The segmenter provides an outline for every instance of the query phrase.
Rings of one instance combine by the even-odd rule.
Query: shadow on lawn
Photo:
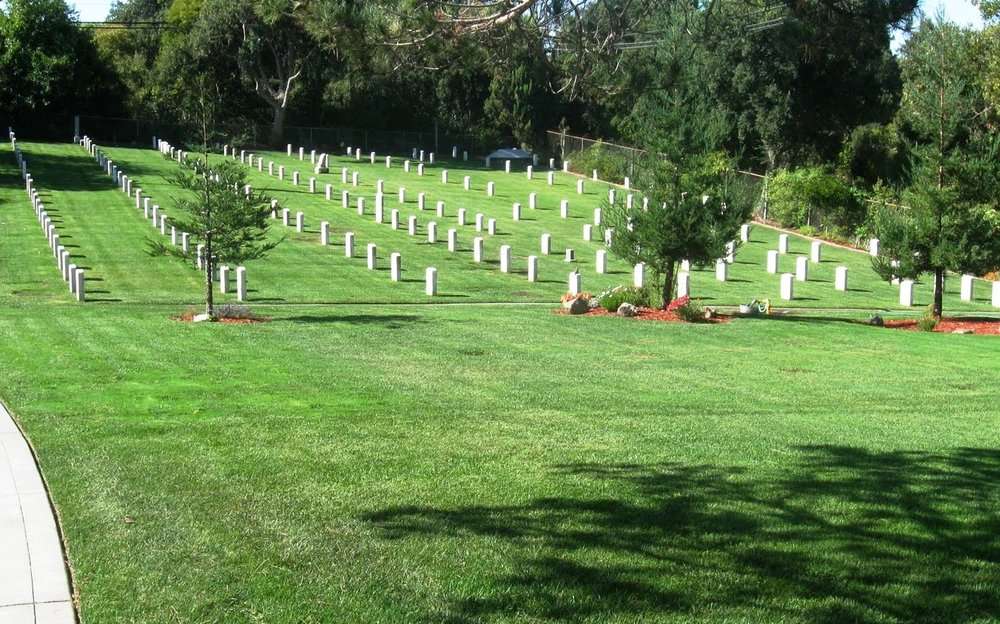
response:
[[[340,315],[295,316],[273,319],[277,322],[289,322],[309,324],[337,323],[382,325],[391,329],[401,328],[413,323],[425,322],[423,317],[416,315],[388,314],[381,315],[375,314],[345,314]]]
[[[541,498],[514,505],[391,508],[365,516],[388,539],[462,541],[474,554],[472,539],[510,562],[491,578],[461,585],[482,588],[474,595],[455,596],[442,612],[427,613],[426,621],[473,622],[511,618],[536,621],[646,621],[673,618],[776,620],[819,622],[908,621],[960,622],[1000,619],[1000,450],[962,448],[940,453],[916,451],[878,452],[847,446],[797,447],[797,458],[762,476],[740,468],[678,464],[577,464],[554,466],[555,477],[602,495]]]

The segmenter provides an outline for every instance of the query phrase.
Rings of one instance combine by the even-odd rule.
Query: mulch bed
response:
[[[956,331],[969,330],[976,334],[1000,335],[1000,319],[943,318],[938,324],[934,331],[940,333],[951,333]],[[885,320],[885,327],[908,331],[918,331],[916,319],[906,319],[904,320]]]
[[[679,317],[675,312],[658,309],[640,307],[636,316],[630,318],[634,320],[667,322],[682,323],[686,322]],[[613,312],[608,311],[602,307],[598,307],[580,316],[603,316],[618,317],[619,315]],[[715,316],[712,320],[706,321],[701,321],[702,323],[711,324],[728,322],[731,318],[724,316]],[[562,314],[569,315],[569,311],[563,308],[558,308],[554,312],[558,314]]]

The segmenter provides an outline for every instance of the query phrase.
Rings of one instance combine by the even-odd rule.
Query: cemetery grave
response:
[[[583,290],[593,293],[633,281],[632,267],[605,253],[606,274],[597,273],[597,255],[603,249],[601,228],[594,226],[594,209],[606,211],[606,185],[587,181],[594,189],[585,206],[570,210],[570,219],[560,218],[558,204],[567,199],[573,207],[577,176],[555,172],[552,187],[538,170],[529,182],[524,172],[503,173],[441,159],[422,176],[405,172],[398,155],[386,169],[385,161],[330,155],[328,174],[315,174],[316,193],[266,174],[268,162],[292,171],[312,164],[281,152],[253,153],[266,161],[258,168],[248,164],[251,185],[289,206],[290,227],[283,226],[280,218],[272,222],[272,236],[288,238],[269,257],[248,266],[250,302],[427,301],[425,269],[437,268],[437,295],[441,300],[555,302],[569,287],[569,272],[579,270]],[[749,228],[749,240],[736,251],[721,282],[717,266],[691,267],[688,280],[689,293],[704,305],[733,306],[755,299],[770,298],[775,306],[797,308],[900,309],[900,287],[885,283],[875,275],[865,254],[823,244],[820,262],[812,262],[813,244],[806,238],[790,235],[788,254],[779,254],[781,234],[757,223]],[[158,202],[178,193],[170,178],[175,164],[153,149],[99,147]],[[141,280],[141,275],[114,275],[130,284],[115,296],[149,301],[190,300],[197,296],[196,273],[179,280]],[[117,248],[133,260],[143,256],[147,237],[156,235],[132,213],[99,236],[118,241]],[[955,311],[990,310],[992,292],[982,280],[970,302],[960,300],[961,280],[947,280],[948,308]],[[793,282],[793,300],[781,299],[781,274],[796,274],[796,260],[807,268],[807,280]],[[100,180],[100,169],[92,160],[88,171],[77,150],[66,163],[88,179]],[[39,175],[51,175],[49,150],[61,155],[70,146],[36,145],[43,158]],[[927,305],[931,294],[929,283],[913,284],[913,309]],[[369,272],[361,250],[371,241],[382,251],[373,274]],[[405,264],[401,282],[390,280],[389,254],[399,252]],[[512,261],[510,274],[500,271],[500,248],[509,244]],[[473,190],[495,179],[497,196],[463,189],[467,177]],[[375,223],[377,184],[382,181],[383,224]],[[483,237],[484,263],[474,262],[473,241]],[[538,281],[528,283],[528,256],[536,256]],[[354,233],[354,258],[344,257],[346,233]],[[847,267],[847,290],[837,290],[838,268]],[[104,214],[80,212],[73,219],[98,219],[110,228]],[[511,205],[521,203],[522,221],[511,219]],[[448,252],[448,235],[455,229],[456,252]],[[399,229],[390,227],[391,210],[398,210]],[[302,212],[303,232],[295,231],[295,214]],[[449,184],[443,184],[437,170],[449,168]],[[768,252],[773,252],[776,273],[768,273]],[[357,215],[357,199],[366,199],[365,215]],[[563,250],[573,248],[575,262],[565,262]],[[427,228],[434,224],[436,243],[428,243]],[[582,240],[585,225],[592,225],[591,242]],[[122,196],[111,200],[123,209],[131,204]],[[329,246],[322,246],[321,230],[326,222]],[[541,253],[546,233],[551,241],[549,254]],[[69,197],[84,202],[88,194],[74,191]],[[146,259],[157,266],[171,264],[167,259]],[[349,208],[342,208],[343,192],[349,193]],[[492,220],[497,234],[489,236],[488,220]],[[409,219],[416,218],[413,236],[409,234]],[[459,212],[464,210],[465,225],[459,225]],[[349,169],[346,185],[340,172]],[[353,173],[358,173],[358,186],[353,186]],[[483,227],[476,231],[477,215]]]

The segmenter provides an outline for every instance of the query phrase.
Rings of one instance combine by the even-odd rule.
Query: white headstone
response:
[[[575,295],[579,295],[582,291],[582,281],[581,276],[579,272],[574,271],[569,274],[568,285],[570,294]]]
[[[343,208],[350,208],[350,195],[348,190],[342,191],[341,202]]]
[[[376,270],[377,266],[377,247],[375,243],[369,243],[367,246],[367,266],[369,270]]]
[[[844,266],[838,266],[835,271],[835,289],[839,291],[847,291],[848,285],[848,267]]]
[[[899,304],[906,307],[912,307],[913,303],[913,288],[914,284],[913,280],[905,279],[900,282]]]
[[[804,282],[808,281],[809,259],[804,256],[796,256],[795,275],[796,281]]]
[[[402,267],[401,266],[401,253],[395,252],[390,255],[390,275],[391,281],[397,282],[401,280]]]
[[[779,236],[778,250],[780,254],[787,254],[789,250],[789,238],[788,234],[781,233]]]
[[[246,268],[242,266],[238,266],[236,270],[236,288],[237,300],[242,302],[247,300],[247,285]]]
[[[715,269],[716,279],[719,281],[725,282],[728,278],[728,271],[729,265],[724,259],[720,259],[716,261],[716,271]]]
[[[326,220],[321,223],[321,245],[325,246],[329,245],[329,232],[330,224]]]
[[[533,282],[537,281],[538,273],[538,257],[533,255],[528,257],[527,262],[528,267],[527,270],[527,278],[529,282]]]
[[[331,201],[332,199],[333,186],[330,184],[326,184],[325,187],[325,198],[327,201]]]
[[[492,197],[495,195],[495,183],[491,181],[487,183],[487,196]]]
[[[991,303],[993,308],[1000,308],[1000,281],[993,281],[992,284],[992,293],[991,291],[992,298]]]
[[[457,229],[448,229],[447,233],[448,247],[448,252],[455,252],[457,249]]]
[[[500,248],[500,269],[502,273],[509,273],[511,269],[511,257],[512,259],[511,248],[509,245],[502,245]]]
[[[224,265],[219,267],[219,286],[220,292],[224,294],[228,292],[228,287],[230,268],[229,266]]]
[[[463,188],[467,191],[471,189],[471,177],[469,176],[464,176],[463,181]]]
[[[512,207],[512,219],[515,221],[520,221],[521,215],[521,205],[518,203],[514,203]]]
[[[537,193],[533,192],[529,194],[528,203],[529,209],[533,210],[537,209]]]
[[[540,241],[540,248],[541,254],[546,255],[551,254],[551,235],[547,233],[542,233]]]
[[[584,241],[592,241],[592,232],[593,226],[589,223],[583,225],[582,237]]]
[[[687,272],[679,272],[677,279],[677,298],[688,296],[690,296],[690,274]]]
[[[425,271],[425,294],[428,296],[435,296],[437,293],[437,269],[433,267],[428,267]]]
[[[601,225],[603,213],[601,208],[595,208],[594,211],[593,221],[595,226],[599,226]]]
[[[564,219],[568,219],[569,203],[567,199],[560,200],[560,217]]]
[[[474,262],[479,263],[483,262],[484,252],[484,239],[481,237],[475,237],[473,243],[473,250]]]
[[[961,276],[960,281],[960,299],[964,302],[974,302],[974,294],[975,276],[966,274]]]
[[[869,240],[869,244],[868,248],[870,256],[878,256],[880,251],[880,242],[878,238],[874,238]]]
[[[579,194],[584,194],[585,190],[584,180],[582,178],[577,180],[577,184],[576,186],[578,195]]]
[[[407,218],[408,228],[408,235],[413,236],[417,235],[417,216],[412,215]],[[398,221],[398,210],[393,210],[394,213],[396,213],[396,218]]]
[[[427,224],[427,243],[436,243],[437,235],[437,223],[432,221]]]
[[[349,258],[353,257],[354,246],[355,236],[353,232],[345,232],[345,257]]]
[[[766,268],[768,273],[775,274],[778,272],[779,256],[779,252],[776,250],[767,250],[767,263]]]
[[[637,288],[641,288],[644,286],[645,278],[645,264],[641,262],[634,266],[633,273],[633,285]]]
[[[603,249],[599,249],[596,253],[596,259],[595,263],[596,267],[596,272],[600,274],[606,273],[607,269],[607,251]]]
[[[780,278],[780,297],[784,300],[792,300],[794,297],[794,284],[795,276],[790,273],[783,273]]]
[[[750,238],[751,224],[745,224],[741,226],[741,232],[740,237],[742,242],[749,242]]]
[[[304,231],[304,213],[300,211],[296,213],[296,231],[300,233]]]
[[[822,241],[816,240],[811,242],[810,257],[811,262],[816,263],[820,263],[822,258],[822,249],[823,245]]]

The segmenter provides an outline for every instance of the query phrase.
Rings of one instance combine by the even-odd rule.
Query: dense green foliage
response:
[[[864,221],[866,214],[865,207],[850,186],[821,167],[805,167],[794,170],[779,170],[768,183],[768,216],[784,226],[797,228],[808,227],[814,230],[825,230],[841,236],[850,236],[856,227]]]

